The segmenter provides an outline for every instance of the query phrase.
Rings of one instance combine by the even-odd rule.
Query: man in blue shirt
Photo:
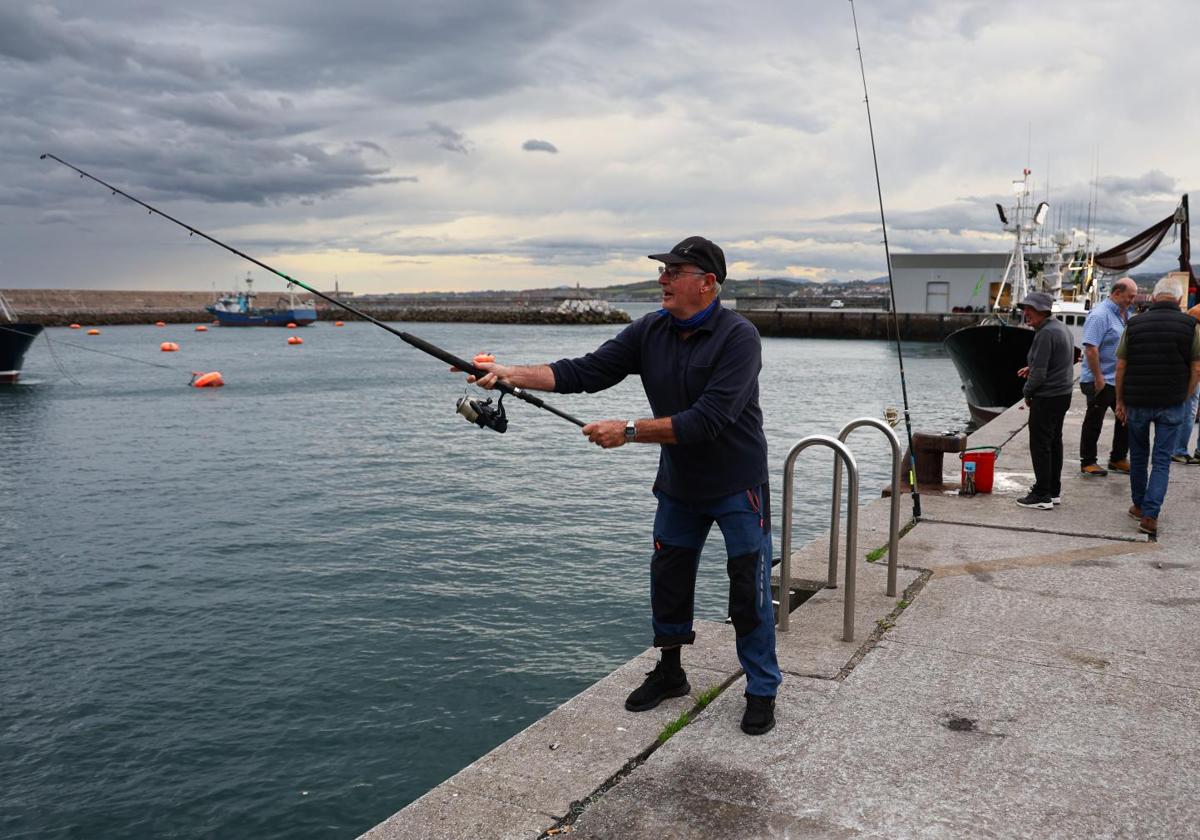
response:
[[[1128,310],[1137,293],[1137,285],[1130,277],[1122,277],[1113,284],[1108,298],[1098,304],[1087,316],[1083,329],[1084,358],[1080,374],[1080,389],[1088,402],[1082,425],[1079,448],[1082,476],[1105,477],[1109,471],[1129,473],[1127,427],[1121,419],[1115,416],[1116,395],[1115,390],[1116,350],[1125,329]],[[1107,470],[1097,464],[1097,445],[1106,415],[1111,409],[1115,419]]]
[[[723,250],[705,238],[694,236],[651,258],[664,264],[658,269],[663,309],[638,319],[589,355],[542,365],[522,366],[476,363],[488,373],[477,382],[486,389],[500,380],[517,387],[563,393],[596,392],[615,385],[629,375],[640,375],[654,418],[616,419],[588,423],[581,431],[591,442],[607,449],[633,442],[660,445],[659,466],[653,489],[657,499],[650,586],[654,646],[661,648],[661,661],[625,702],[627,710],[638,712],[654,708],[665,699],[685,695],[691,690],[681,663],[681,646],[694,643],[693,618],[694,589],[701,550],[714,521],[724,535],[730,588],[728,612],[734,626],[738,656],[747,678],[742,731],[754,736],[774,727],[774,699],[782,679],[775,652],[775,618],[770,581],[772,551],[766,443],[758,389],[762,345],[756,328],[740,315],[722,307],[718,296],[727,272]]]

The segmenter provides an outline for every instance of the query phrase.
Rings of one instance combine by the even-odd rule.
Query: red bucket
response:
[[[994,478],[994,466],[999,453],[999,449],[989,447],[976,450],[967,450],[959,455],[963,463],[960,477],[961,485],[966,486],[966,462],[973,462],[975,466],[974,481],[976,492],[981,493],[992,493]]]

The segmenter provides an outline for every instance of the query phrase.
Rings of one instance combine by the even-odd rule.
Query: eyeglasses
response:
[[[660,277],[665,277],[669,280],[673,281],[681,276],[697,276],[701,277],[705,276],[708,272],[700,272],[682,271],[679,265],[664,265],[658,267],[658,273]]]

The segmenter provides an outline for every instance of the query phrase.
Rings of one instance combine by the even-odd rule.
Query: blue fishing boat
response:
[[[257,294],[252,289],[252,277],[246,276],[246,290],[221,296],[215,303],[206,307],[207,311],[214,315],[221,326],[286,326],[291,323],[298,327],[313,323],[317,318],[314,301],[299,301],[289,285],[286,294],[281,296],[274,308],[261,308],[253,305]]]

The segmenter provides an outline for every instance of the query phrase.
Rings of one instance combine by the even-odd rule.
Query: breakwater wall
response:
[[[744,309],[740,307],[736,310],[751,321],[763,336],[805,338],[889,339],[896,337],[892,314],[886,311],[864,310],[793,309]],[[959,313],[898,313],[900,337],[904,340],[921,341],[940,341],[956,330],[976,323],[980,318],[979,314]]]
[[[121,325],[153,322],[182,323],[208,322],[213,318],[204,308],[213,302],[213,294],[205,292],[136,291],[41,289],[0,289],[19,320],[49,326],[66,326],[72,323],[92,325]],[[354,301],[349,302],[377,319],[387,321],[500,323],[505,324],[578,324],[627,323],[631,319],[623,310],[609,309],[590,301],[559,301],[538,303],[526,300],[490,298],[477,304],[385,305]],[[317,304],[318,320],[358,320],[357,316],[319,300]],[[270,293],[263,293],[260,300],[267,307],[274,303]]]
[[[390,307],[363,307],[363,311],[375,318],[385,321],[490,323],[507,324],[618,324],[631,322],[630,316],[622,310],[614,309],[608,311],[570,310],[490,303],[486,305],[468,307],[422,306]],[[330,307],[318,310],[318,320],[336,320],[349,321],[362,320],[355,314]]]

